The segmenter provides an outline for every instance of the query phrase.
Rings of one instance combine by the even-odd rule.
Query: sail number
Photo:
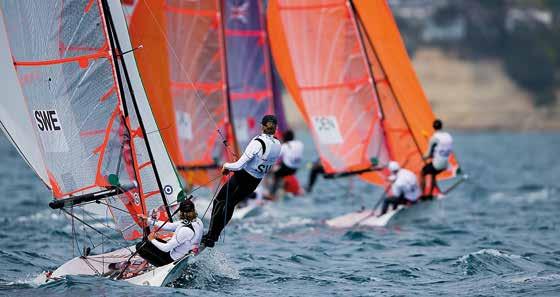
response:
[[[313,127],[320,143],[323,144],[339,144],[343,143],[343,139],[340,131],[338,122],[336,117],[331,115],[325,116],[311,116]]]
[[[41,131],[57,131],[61,130],[60,122],[58,118],[56,110],[35,110],[34,115],[37,125],[38,129]]]

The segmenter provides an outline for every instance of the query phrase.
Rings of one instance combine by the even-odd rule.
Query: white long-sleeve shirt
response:
[[[165,224],[161,221],[154,221],[150,219],[149,223],[154,225],[155,229],[163,225],[160,230],[174,232],[173,237],[165,243],[159,241],[155,239],[150,242],[163,252],[170,252],[170,255],[173,260],[177,260],[185,255],[190,251],[198,247],[202,238],[203,232],[203,222],[198,218],[191,222],[194,232],[181,221]]]
[[[302,142],[298,140],[293,140],[285,143],[281,147],[281,154],[282,162],[288,167],[294,169],[298,169],[301,167],[303,160],[303,156],[304,146]]]
[[[419,188],[416,175],[408,169],[401,168],[396,174],[395,180],[391,186],[391,191],[394,197],[398,197],[402,195],[408,200],[414,202],[420,197],[421,193],[420,188]]]
[[[235,163],[225,163],[224,168],[233,171],[245,170],[252,176],[256,178],[261,179],[267,174],[276,162],[280,154],[281,148],[280,142],[272,135],[262,134],[255,137],[250,141],[241,157]],[[265,145],[263,146],[260,141]]]
[[[430,139],[428,147],[428,151],[426,152],[425,157],[431,157],[434,168],[439,170],[448,168],[448,159],[452,152],[453,140],[452,136],[448,133],[443,131],[436,131]]]

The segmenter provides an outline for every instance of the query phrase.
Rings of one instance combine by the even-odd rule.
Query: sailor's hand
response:
[[[148,238],[150,241],[155,239],[156,235],[156,234],[155,232],[151,232],[148,237]]]
[[[230,170],[224,167],[222,167],[221,173],[224,175],[228,175],[230,172]]]

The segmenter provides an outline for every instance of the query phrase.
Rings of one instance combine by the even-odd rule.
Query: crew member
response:
[[[209,230],[203,237],[202,242],[202,247],[213,247],[225,225],[229,222],[232,216],[236,205],[241,201],[254,192],[262,179],[271,169],[276,162],[280,154],[281,148],[280,142],[274,136],[277,126],[277,120],[275,116],[271,115],[267,115],[262,118],[261,124],[262,126],[262,134],[253,138],[247,146],[242,156],[235,163],[225,163],[222,169],[222,173],[227,174],[231,171],[235,172],[221,188],[213,203],[213,207]]]
[[[415,174],[409,170],[404,168],[400,168],[400,166],[395,160],[388,163],[388,168],[391,174],[389,177],[389,181],[391,181],[391,196],[389,196],[384,200],[380,216],[384,215],[387,211],[391,204],[395,210],[399,204],[405,205],[415,203],[422,194],[418,185],[417,179]]]
[[[281,179],[285,177],[294,175],[301,166],[303,159],[303,154],[304,146],[302,142],[294,139],[294,133],[292,130],[288,130],[283,133],[283,140],[284,142],[281,147],[281,155],[280,153],[281,162],[279,167],[274,173],[273,183],[271,191],[272,196],[275,196],[277,190],[280,183]]]
[[[148,224],[152,226],[153,232],[148,236],[148,240],[138,243],[136,247],[139,255],[151,264],[155,266],[163,266],[183,257],[191,251],[197,254],[203,231],[203,223],[198,217],[194,204],[189,198],[181,202],[179,206],[179,215],[180,221],[174,222],[165,222],[154,220],[141,215],[139,216],[142,220],[146,220]],[[173,232],[173,236],[166,242],[155,237],[155,231],[159,230]]]
[[[435,132],[430,139],[428,149],[422,158],[425,160],[431,160],[422,168],[421,175],[421,188],[424,192],[426,189],[426,176],[431,175],[431,185],[427,195],[428,197],[432,197],[434,189],[437,187],[436,176],[447,169],[449,163],[448,161],[449,157],[452,153],[453,140],[450,134],[441,130],[443,126],[442,120],[436,119],[433,123],[433,127]]]

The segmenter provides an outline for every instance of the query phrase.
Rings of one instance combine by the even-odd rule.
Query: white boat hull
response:
[[[108,274],[114,273],[111,276],[115,276],[114,270],[109,269],[110,263],[120,263],[126,261],[135,250],[134,246],[103,254],[84,257],[77,257],[65,263],[54,271],[47,279],[43,276],[38,277],[37,282],[44,283],[60,279],[68,275],[81,275],[102,276],[112,278]],[[152,286],[165,286],[180,277],[185,269],[189,264],[190,255],[164,266],[158,267],[151,266],[143,273],[127,278],[121,278],[121,280],[137,285]],[[140,260],[139,255],[132,259]]]
[[[394,216],[404,209],[408,208],[408,206],[399,205],[396,209],[389,208],[389,210],[383,216],[377,216],[381,211],[381,207],[376,208],[375,210],[370,209],[350,213],[328,220],[325,222],[329,227],[336,228],[349,228],[361,226],[368,227],[383,227],[387,225]],[[440,194],[436,199],[439,200],[445,198],[445,195]]]

